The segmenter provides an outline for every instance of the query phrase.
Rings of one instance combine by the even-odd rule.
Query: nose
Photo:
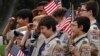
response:
[[[82,11],[80,11],[79,14],[82,15]]]
[[[21,20],[17,19],[17,23]]]
[[[39,15],[41,15],[43,13],[39,11],[38,14]]]

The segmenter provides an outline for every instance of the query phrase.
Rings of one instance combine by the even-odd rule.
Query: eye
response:
[[[82,11],[86,11],[88,10],[82,9],[79,10]]]

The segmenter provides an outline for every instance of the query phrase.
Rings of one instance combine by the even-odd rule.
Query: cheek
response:
[[[75,27],[71,27],[72,31],[75,32]]]
[[[76,28],[72,28],[73,34],[76,34],[77,33],[77,29]]]
[[[79,15],[84,16],[84,13],[82,12],[79,13],[81,14]]]
[[[80,13],[81,16],[88,16],[88,14],[84,12]]]
[[[17,21],[19,25],[23,25],[24,23],[24,21],[23,20],[19,20]]]
[[[37,28],[38,24],[38,22],[33,22],[34,27],[32,28]]]
[[[73,30],[73,36],[75,37],[77,35],[77,31],[75,30]]]
[[[41,32],[43,34],[46,36],[47,34],[46,30],[42,29]]]

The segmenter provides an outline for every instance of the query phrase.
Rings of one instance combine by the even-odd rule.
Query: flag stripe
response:
[[[45,6],[44,7],[45,10],[48,15],[51,15],[56,9],[61,8],[62,8],[61,3],[61,1],[60,1],[56,4],[57,3],[53,0],[50,2],[50,3]]]
[[[71,19],[69,18],[64,18],[61,23],[59,23],[58,29],[61,29],[67,26],[71,21]]]
[[[65,14],[65,16],[61,22],[56,26],[57,28],[57,30],[62,30],[68,32],[69,34],[73,33],[71,31],[71,24],[70,26],[71,21],[71,17],[69,17],[71,15],[67,15],[68,16],[67,19]],[[56,10],[59,8],[62,8],[61,1],[57,0],[52,0],[50,3],[45,6],[44,7],[45,10],[48,15],[50,15]]]
[[[25,55],[21,49],[19,48],[14,44],[11,49],[8,55],[11,56],[25,56]]]
[[[58,30],[64,30],[62,31],[69,33],[67,34],[72,34],[71,25],[71,20],[72,22],[71,17],[66,17],[68,18],[64,17],[62,21],[58,24],[57,29]]]
[[[9,52],[7,56],[14,56]]]

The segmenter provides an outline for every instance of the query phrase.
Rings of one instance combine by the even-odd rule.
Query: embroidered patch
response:
[[[50,47],[50,44],[47,44],[47,47]]]

